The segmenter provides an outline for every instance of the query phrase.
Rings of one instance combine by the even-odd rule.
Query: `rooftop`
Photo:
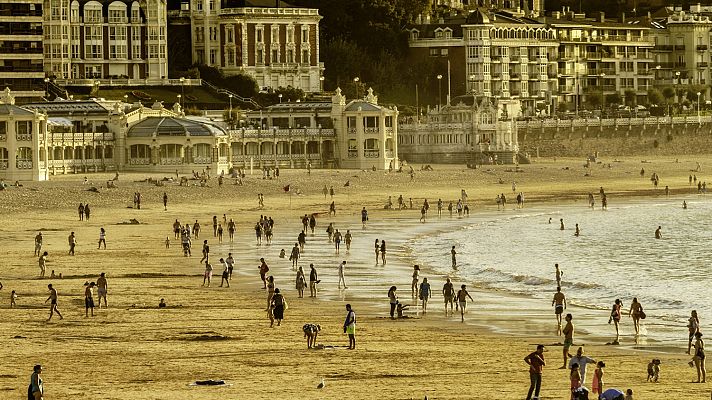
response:
[[[10,104],[6,104],[0,103],[0,115],[8,115],[12,114],[16,116],[19,115],[34,115],[33,112],[21,107]]]
[[[226,134],[224,130],[215,125],[204,123],[186,118],[166,117],[149,117],[128,129],[127,137],[144,137],[163,136],[221,136]]]
[[[24,107],[46,113],[49,115],[64,115],[76,113],[95,114],[107,114],[111,112],[112,108],[109,104],[114,102],[103,102],[96,100],[77,101],[67,100],[58,101],[26,104]]]

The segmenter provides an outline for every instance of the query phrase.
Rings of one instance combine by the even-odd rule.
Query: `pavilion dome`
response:
[[[225,131],[217,126],[185,118],[169,117],[149,117],[128,129],[127,137],[139,137],[168,136],[221,136],[226,135]]]

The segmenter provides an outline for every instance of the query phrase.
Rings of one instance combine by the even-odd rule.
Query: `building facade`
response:
[[[323,63],[319,62],[319,22],[322,18],[316,9],[296,8],[282,2],[244,1],[242,6],[234,7],[223,0],[192,0],[182,3],[180,11],[171,11],[171,24],[179,25],[189,19],[191,32],[192,60],[194,64],[203,64],[216,67],[228,75],[244,73],[253,77],[261,88],[274,88],[291,86],[309,92],[319,92],[322,88]]]
[[[551,114],[562,103],[573,109],[581,107],[589,93],[608,94],[632,91],[639,97],[645,96],[654,79],[653,54],[654,41],[647,25],[611,21],[602,14],[592,18],[570,12],[565,13],[555,12],[549,17],[538,17],[530,10],[493,8],[489,9],[480,7],[433,18],[425,18],[409,28],[411,56],[417,59],[427,57],[449,61],[452,81],[448,90],[454,97],[465,93],[519,100],[528,115],[543,107]],[[449,72],[443,68],[442,76]]]
[[[36,100],[44,95],[42,45],[42,26],[43,4],[42,0],[0,0],[0,89],[9,88],[16,94],[19,103]]]
[[[47,145],[44,140],[47,132],[47,120],[45,115],[15,105],[15,100],[8,88],[0,95],[0,179],[12,182],[19,180],[48,180],[48,171],[46,162],[47,152]]]
[[[167,10],[165,0],[147,0],[142,2],[130,0],[44,0],[44,72],[61,84],[90,84],[96,80],[116,79],[117,83],[130,80],[141,81],[145,84],[160,83],[167,78]]]

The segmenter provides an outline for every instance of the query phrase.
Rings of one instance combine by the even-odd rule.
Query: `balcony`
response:
[[[696,49],[698,50],[696,51],[706,51],[708,49],[708,45],[697,45]]]
[[[6,160],[0,160],[0,170],[7,170],[9,167],[8,161]]]
[[[365,127],[364,130],[365,133],[368,134],[378,134],[379,132],[379,128],[377,127]]]
[[[32,141],[32,135],[30,134],[17,134],[16,136],[16,140],[19,141]]]
[[[665,51],[671,51],[675,48],[674,47],[673,45],[657,45],[653,48],[656,50]]]
[[[358,156],[358,151],[356,150],[348,150],[348,158],[357,158]]]
[[[10,46],[0,46],[0,54],[42,54],[43,50],[41,47],[34,48],[26,47],[15,48]]]
[[[33,164],[32,160],[26,160],[18,159],[16,162],[16,168],[19,169],[32,169],[33,165]]]
[[[707,68],[708,66],[708,62],[697,62],[697,68]]]
[[[380,155],[380,151],[376,149],[368,149],[364,150],[364,157],[367,158],[378,158]]]
[[[674,48],[674,50],[678,51],[682,51],[685,50],[685,45],[675,45]]]

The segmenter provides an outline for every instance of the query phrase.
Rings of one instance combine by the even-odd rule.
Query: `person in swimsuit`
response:
[[[228,267],[228,279],[231,279],[234,268],[234,265],[235,261],[232,255],[232,253],[228,253],[228,256],[226,260],[225,261]]]
[[[605,363],[602,361],[598,361],[596,368],[594,372],[592,384],[592,393],[593,393],[599,396],[603,393],[604,382],[603,380]]]
[[[420,270],[419,265],[414,265],[414,269],[412,275],[411,294],[414,299],[416,295],[416,293],[417,289],[418,291],[419,285],[419,274]]]
[[[35,237],[35,244],[34,255],[39,257],[41,253],[41,250],[43,242],[43,236],[41,232],[39,232]]]
[[[655,238],[658,239],[662,239],[661,225],[660,227],[659,225],[655,232]]]
[[[563,365],[559,369],[566,369],[568,360],[571,356],[569,353],[569,348],[573,345],[574,327],[572,320],[573,319],[572,314],[568,313],[565,318],[566,322],[567,322],[562,332],[565,336],[564,340],[563,349]]]
[[[261,266],[260,264],[259,269],[260,277],[263,283],[263,289],[267,289],[266,282],[266,274],[269,270],[269,268],[267,264],[266,263],[264,258],[260,258]]]
[[[555,264],[556,273],[556,277],[557,287],[560,287],[561,285],[561,281],[563,273],[560,269],[558,263]]]
[[[300,265],[297,272],[295,286],[298,292],[298,296],[299,298],[303,298],[304,291],[307,285],[303,269]]]
[[[94,317],[94,309],[93,290],[96,285],[95,281],[89,284],[85,284],[86,288],[85,289],[85,317],[88,317],[89,313],[90,309],[92,317]]]
[[[457,268],[456,256],[457,252],[456,251],[455,246],[452,246],[451,253],[452,268]]]
[[[100,228],[99,238],[98,245],[98,249],[101,249],[101,245],[103,244],[105,250],[106,248],[106,232],[104,228],[102,228],[104,227]]]
[[[40,269],[40,276],[44,278],[46,271],[46,267],[48,252],[46,251],[41,254],[38,260],[38,264]]]
[[[36,400],[43,400],[43,392],[44,394],[43,385],[43,381],[41,377],[42,370],[42,366],[38,364],[34,366],[30,384],[28,388],[28,398]]]
[[[612,307],[611,314],[609,319],[609,323],[614,322],[616,330],[616,342],[619,335],[619,323],[621,318],[621,314],[622,302],[618,299],[616,299],[614,304]]]
[[[397,287],[392,285],[389,289],[388,293],[390,309],[390,315],[391,319],[395,319],[395,313],[398,303],[398,298],[396,293]]]
[[[223,287],[223,284],[226,284],[227,289],[228,288],[230,287],[229,278],[229,272],[228,265],[223,258],[220,258],[219,261],[220,262],[222,267],[223,267],[223,271],[221,277],[221,282],[220,287]]]
[[[638,301],[638,299],[634,297],[632,301],[631,306],[629,312],[629,316],[632,317],[636,334],[637,336],[640,332],[640,321],[644,314],[642,306]]]
[[[205,261],[204,279],[203,284],[202,286],[206,286],[206,281],[207,283],[207,287],[210,287],[212,277],[213,269],[212,265],[207,261]]]
[[[427,304],[429,299],[432,295],[431,287],[426,278],[425,277],[420,285],[419,293],[419,297],[422,302],[422,312],[423,314],[427,313]]]
[[[355,334],[356,322],[355,313],[352,308],[350,304],[346,304],[346,308],[347,314],[343,325],[343,329],[344,333],[348,335],[349,339],[349,345],[348,350],[355,350],[356,348]]]
[[[458,292],[456,297],[457,297],[458,304],[460,308],[461,314],[461,322],[464,322],[464,314],[466,310],[467,304],[467,299],[468,297],[471,301],[475,301],[474,300],[470,295],[466,289],[466,285],[463,284]]]
[[[695,383],[706,383],[706,368],[705,361],[704,342],[702,338],[703,334],[698,331],[695,335],[696,340],[694,345],[695,349],[695,353],[693,359],[694,364],[696,368],[697,372],[698,379]]]
[[[375,245],[374,243],[375,249],[375,255],[376,265],[378,265],[379,255],[380,248],[378,239],[375,239]]]
[[[344,239],[347,251],[350,251],[350,248],[352,239],[352,235],[350,232],[350,230],[347,230],[346,234],[344,235]]]
[[[57,307],[58,299],[58,294],[56,289],[54,289],[52,284],[48,284],[48,289],[51,293],[45,302],[45,304],[49,301],[51,301],[50,312],[49,317],[47,321],[50,321],[55,311],[62,321],[63,317]]]
[[[688,321],[689,338],[688,345],[687,354],[691,354],[691,350],[692,342],[695,337],[695,333],[699,332],[700,322],[696,310],[691,310],[691,316]]]
[[[561,291],[561,287],[557,285],[557,291],[554,296],[552,302],[552,306],[555,307],[555,314],[557,319],[558,325],[557,332],[560,336],[562,327],[562,315],[567,306],[566,301],[565,295]]]
[[[316,286],[319,281],[318,278],[318,274],[316,268],[315,270],[314,263],[310,264],[310,278],[309,283],[310,293],[310,297],[316,297],[317,295],[317,288]]]
[[[384,266],[386,263],[386,244],[385,240],[381,240],[380,251],[382,263]]]
[[[316,345],[316,340],[321,329],[320,325],[316,324],[305,324],[303,327],[304,336],[307,340],[308,349],[314,348]]]
[[[581,374],[578,363],[573,363],[570,373],[570,380],[571,400],[575,400],[574,392],[578,390],[581,386]]]
[[[346,261],[345,260],[339,265],[338,270],[338,288],[341,289],[341,284],[343,283],[344,290],[348,288],[345,283],[344,270],[346,265]]]
[[[448,315],[448,303],[450,306],[450,314],[454,314],[453,307],[455,294],[454,287],[452,283],[450,278],[448,277],[443,287],[442,292],[444,299],[445,306],[446,316]]]
[[[103,298],[105,308],[108,307],[107,298],[108,283],[104,272],[102,272],[97,280],[96,285],[98,288],[98,307],[101,308],[101,301]]]

